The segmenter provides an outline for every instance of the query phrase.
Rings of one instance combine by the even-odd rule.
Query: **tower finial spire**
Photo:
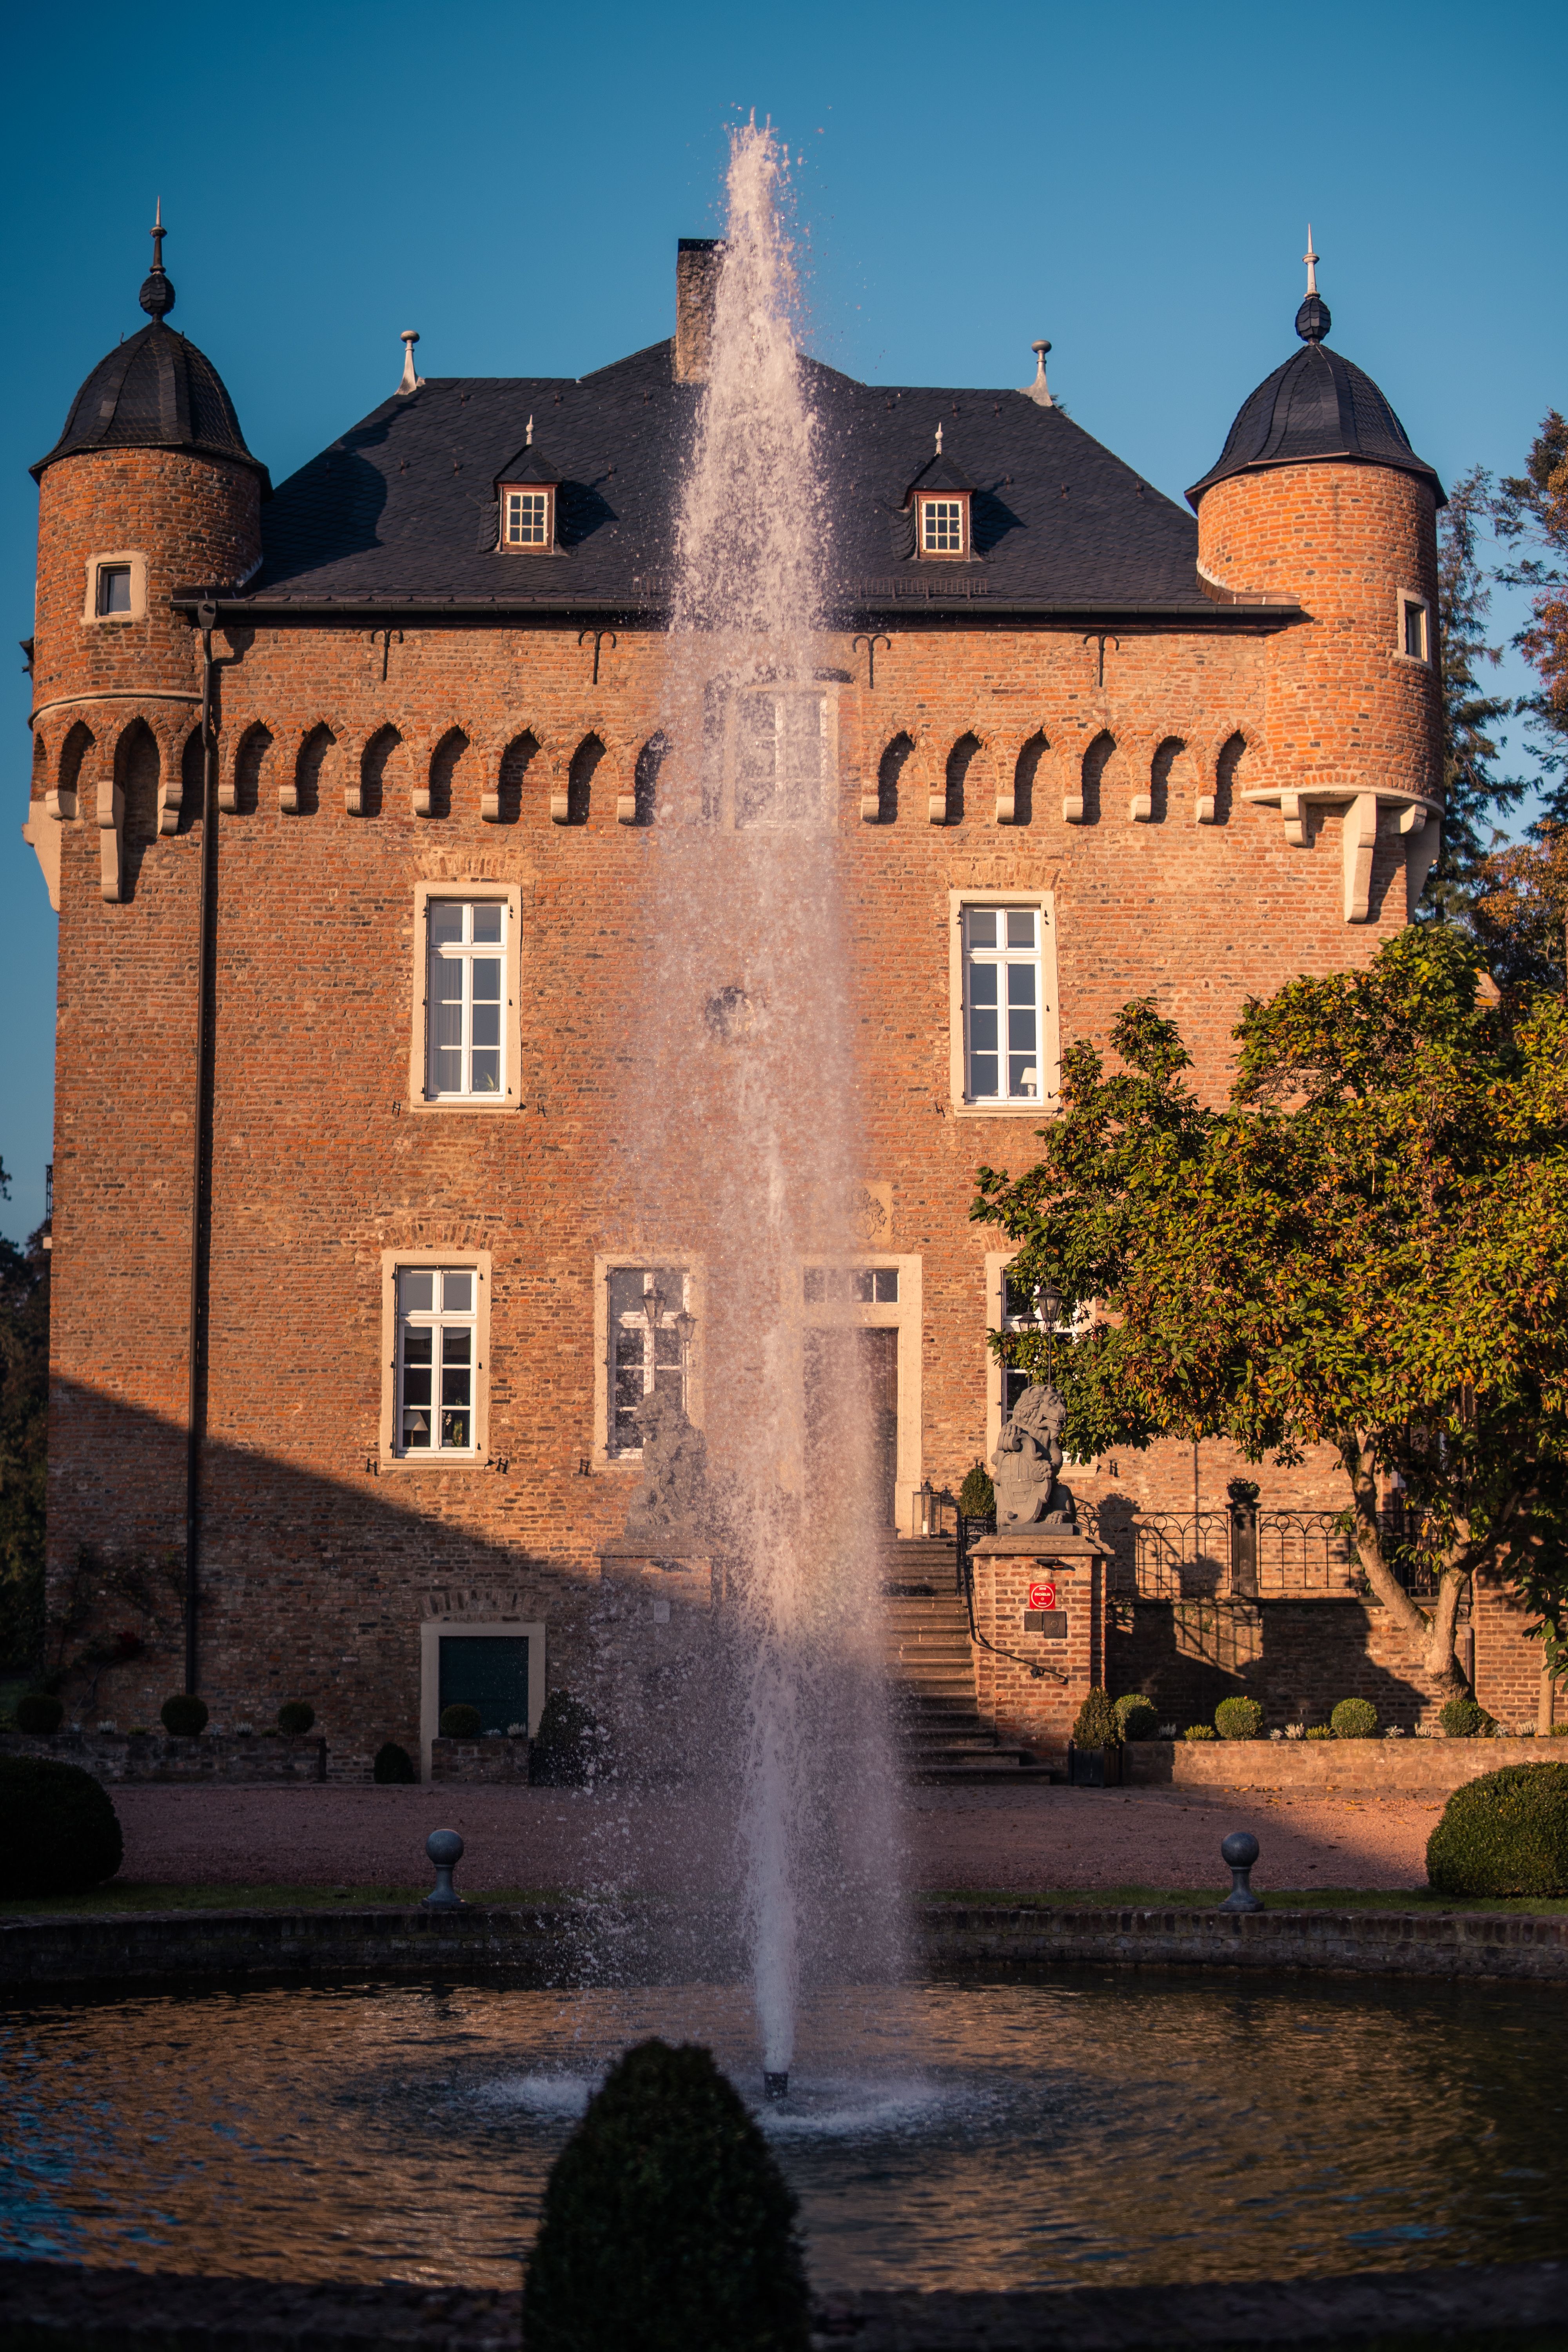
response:
[[[1313,249],[1312,226],[1309,222],[1307,236],[1308,249],[1303,257],[1308,271],[1307,292],[1308,296],[1316,296],[1319,292],[1316,277],[1316,267],[1321,257]]]
[[[153,254],[151,270],[140,291],[140,306],[156,322],[160,322],[174,306],[175,291],[164,270],[163,260],[163,245],[166,231],[162,224],[161,195],[155,204],[155,221],[150,233],[153,243]]]
[[[1307,293],[1298,311],[1295,323],[1298,335],[1310,345],[1318,345],[1325,341],[1331,328],[1331,313],[1318,290],[1316,271],[1320,257],[1314,248],[1311,227],[1309,223],[1306,253],[1303,257],[1308,272]]]

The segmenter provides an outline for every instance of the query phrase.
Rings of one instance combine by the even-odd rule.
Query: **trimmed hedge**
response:
[[[1113,1703],[1122,1741],[1146,1739],[1155,1738],[1158,1717],[1153,1702],[1141,1692],[1123,1694]]]
[[[1471,1697],[1457,1696],[1447,1701],[1439,1714],[1439,1725],[1445,1736],[1450,1738],[1485,1737],[1495,1728],[1493,1717]]]
[[[1260,1703],[1254,1699],[1240,1696],[1232,1696],[1219,1702],[1215,1712],[1215,1727],[1220,1738],[1228,1740],[1246,1740],[1258,1738],[1262,1729],[1264,1711]]]
[[[1339,1702],[1331,1711],[1329,1727],[1338,1739],[1371,1738],[1375,1735],[1378,1720],[1377,1712],[1372,1702],[1361,1697],[1352,1697]]]
[[[25,1735],[36,1737],[51,1735],[59,1729],[64,1717],[64,1704],[58,1697],[46,1693],[33,1692],[24,1695],[16,1705],[16,1719],[17,1729]]]
[[[417,1775],[414,1761],[406,1749],[396,1742],[386,1742],[378,1750],[373,1763],[373,1780],[379,1785],[405,1785],[416,1782]]]
[[[467,1703],[453,1703],[441,1711],[438,1727],[439,1736],[444,1738],[470,1739],[479,1738],[482,1728],[482,1715],[478,1707]]]
[[[607,1760],[604,1731],[587,1706],[563,1689],[549,1695],[542,1711],[538,1734],[530,1746],[530,1782],[539,1785],[556,1787],[584,1786],[603,1774]]]
[[[1470,1781],[1453,1793],[1429,1839],[1426,1853],[1428,1882],[1434,1892],[1455,1895],[1568,1895],[1568,1764],[1544,1763],[1507,1767]]]
[[[53,1759],[23,1757],[0,1759],[0,1896],[8,1899],[61,1895],[84,1892],[115,1874],[123,1857],[121,1827],[108,1792],[92,1775],[79,1767]]]
[[[191,1694],[179,1693],[170,1696],[163,1704],[160,1714],[165,1731],[172,1737],[198,1737],[205,1729],[210,1711],[200,1697]]]
[[[974,1518],[990,1517],[995,1510],[994,1488],[993,1480],[984,1463],[977,1461],[966,1475],[960,1490],[958,1509],[964,1517]]]
[[[1121,1743],[1120,1720],[1104,1689],[1099,1685],[1091,1687],[1081,1705],[1071,1736],[1074,1746],[1081,1749],[1095,1749]]]
[[[291,1737],[303,1736],[309,1733],[315,1722],[314,1709],[310,1703],[300,1700],[284,1702],[278,1710],[277,1727],[281,1734]]]
[[[530,2352],[807,2352],[810,2326],[808,2292],[796,2222],[796,2204],[756,2124],[706,2049],[649,2041],[629,2050],[614,2067],[551,2171],[523,2290],[523,2333]]]

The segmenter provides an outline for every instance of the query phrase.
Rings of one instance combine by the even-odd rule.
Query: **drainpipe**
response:
[[[202,1444],[204,1437],[207,1310],[207,1255],[210,1219],[211,1088],[216,866],[217,761],[213,713],[214,671],[212,633],[217,618],[216,604],[209,601],[196,604],[195,619],[201,633],[203,669],[202,692],[203,796],[201,829],[189,1306],[184,1619],[184,1687],[192,1695],[198,1689],[198,1615]]]

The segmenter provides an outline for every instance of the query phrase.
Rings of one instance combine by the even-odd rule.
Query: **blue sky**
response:
[[[394,388],[409,325],[428,373],[583,373],[671,331],[675,238],[715,230],[728,124],[753,108],[790,141],[814,350],[868,380],[1023,384],[1036,335],[1052,340],[1051,382],[1079,422],[1173,496],[1207,467],[1242,397],[1289,352],[1310,216],[1339,348],[1380,381],[1420,450],[1448,479],[1476,463],[1515,471],[1545,409],[1568,404],[1561,260],[1560,21],[1542,5],[1318,5],[1309,10],[1124,5],[718,7],[290,5],[165,21],[92,1],[9,19],[0,171],[15,289],[0,391],[0,638],[30,635],[37,494],[25,468],[54,441],[79,381],[121,333],[135,331],[154,198],[163,197],[178,324],[220,367],[252,447],[280,479]],[[54,924],[33,856],[17,836],[27,791],[26,679],[1,664],[0,976],[6,992],[0,1150],[14,1184],[0,1226],[19,1238],[37,1221],[51,1138]]]

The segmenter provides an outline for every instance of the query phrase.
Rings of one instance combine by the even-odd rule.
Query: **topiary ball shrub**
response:
[[[82,1768],[53,1759],[21,1757],[0,1759],[0,1898],[29,1898],[82,1893],[115,1874],[122,1859],[122,1832],[113,1805],[102,1785]]]
[[[983,1463],[977,1461],[966,1475],[960,1490],[959,1509],[961,1516],[969,1518],[991,1517],[995,1509],[994,1488],[992,1477]]]
[[[16,1704],[16,1719],[17,1729],[24,1734],[35,1737],[48,1736],[58,1730],[64,1717],[64,1705],[58,1697],[44,1693],[26,1693]]]
[[[1260,1702],[1245,1696],[1234,1696],[1220,1701],[1215,1713],[1215,1725],[1220,1738],[1228,1740],[1256,1739],[1261,1733],[1264,1711]]]
[[[559,1787],[585,1786],[603,1773],[605,1763],[605,1733],[587,1706],[563,1689],[550,1694],[542,1711],[538,1734],[530,1746],[530,1780],[540,1785]]]
[[[478,1707],[466,1703],[455,1703],[442,1709],[439,1719],[439,1734],[443,1738],[473,1739],[480,1736],[483,1717]]]
[[[1441,1895],[1483,1896],[1568,1895],[1568,1764],[1544,1763],[1507,1767],[1472,1780],[1452,1793],[1426,1846],[1428,1885]]]
[[[1445,1736],[1451,1738],[1471,1738],[1483,1736],[1494,1729],[1493,1717],[1471,1697],[1456,1696],[1446,1702],[1439,1714],[1439,1725]]]
[[[1214,1727],[1207,1724],[1198,1724],[1188,1727],[1182,1735],[1186,1742],[1201,1742],[1216,1740],[1218,1736]]]
[[[1362,1697],[1352,1697],[1339,1702],[1331,1711],[1330,1727],[1335,1738],[1342,1739],[1366,1739],[1375,1736],[1378,1720],[1376,1709],[1373,1703]]]
[[[805,2352],[809,2341],[809,2301],[802,2249],[795,2228],[796,2202],[752,2116],[706,2049],[650,2040],[628,2051],[613,2068],[551,2170],[523,2289],[523,2330],[529,2352]]]
[[[278,1711],[277,1723],[279,1731],[286,1736],[293,1737],[308,1735],[315,1721],[314,1708],[309,1702],[298,1700],[282,1703]]]
[[[205,1729],[209,1718],[209,1712],[205,1704],[198,1696],[182,1693],[173,1695],[165,1699],[159,1713],[165,1730],[171,1737],[198,1737]]]
[[[1121,1727],[1115,1711],[1103,1687],[1094,1686],[1089,1690],[1081,1706],[1071,1735],[1074,1747],[1082,1749],[1095,1749],[1120,1744]]]
[[[373,1780],[379,1785],[405,1785],[415,1783],[418,1778],[413,1759],[406,1749],[396,1742],[386,1742],[378,1749],[373,1764]]]
[[[1156,1706],[1143,1693],[1133,1692],[1122,1695],[1114,1702],[1114,1709],[1122,1740],[1142,1740],[1155,1738],[1158,1718]]]

